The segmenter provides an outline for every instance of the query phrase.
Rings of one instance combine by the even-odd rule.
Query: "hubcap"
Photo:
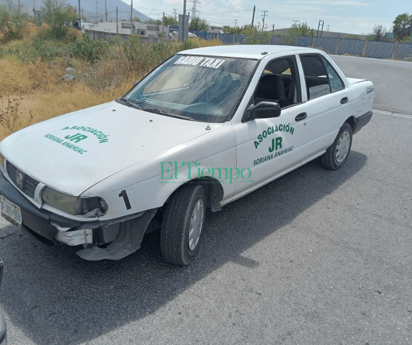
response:
[[[202,230],[204,215],[204,207],[203,200],[199,199],[196,203],[192,213],[189,231],[189,247],[190,251],[193,251],[196,247],[199,241],[201,232]]]
[[[341,135],[337,143],[335,153],[335,158],[337,163],[341,163],[346,157],[348,155],[350,143],[350,136],[349,132],[345,131]]]

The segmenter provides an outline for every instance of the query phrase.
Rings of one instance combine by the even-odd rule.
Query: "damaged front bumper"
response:
[[[21,231],[34,243],[56,255],[62,243],[72,247],[81,246],[76,254],[86,260],[94,261],[106,259],[118,260],[138,250],[144,235],[148,228],[152,229],[158,225],[154,219],[157,209],[152,209],[129,216],[107,221],[81,222],[65,218],[45,210],[39,209],[29,201],[0,173],[0,194],[20,208],[22,217]]]

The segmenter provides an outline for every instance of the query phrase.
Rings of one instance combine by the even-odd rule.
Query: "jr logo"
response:
[[[269,152],[272,152],[278,150],[278,148],[282,149],[282,137],[276,137],[278,138],[273,138],[272,141],[272,147],[269,147]]]
[[[76,143],[80,142],[80,141],[88,138],[87,136],[79,133],[76,134],[71,136],[69,135],[65,136],[65,139],[67,139],[71,141],[74,141]]]

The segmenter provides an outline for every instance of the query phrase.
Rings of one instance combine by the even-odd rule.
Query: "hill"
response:
[[[105,0],[81,0],[82,15],[86,17],[88,21],[105,20]],[[120,0],[107,0],[108,21],[116,21],[116,6],[119,12],[118,17],[119,21],[124,19],[129,20],[130,18],[130,6]],[[23,10],[31,15],[33,14],[34,5],[37,11],[43,6],[43,0],[21,0],[21,6]],[[138,17],[142,22],[150,20],[152,19],[133,8],[133,17]],[[78,7],[78,0],[65,0],[67,1],[57,0],[58,3],[65,3],[71,5],[77,9]],[[0,0],[0,5],[7,5],[11,4],[15,5],[19,4],[17,0]]]

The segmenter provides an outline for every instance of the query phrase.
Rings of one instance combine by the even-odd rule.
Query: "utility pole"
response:
[[[296,23],[300,21],[298,20],[291,20],[294,22],[294,26],[298,26],[297,25]]]
[[[179,18],[179,32],[181,32],[181,37],[182,43],[185,39],[185,33],[186,27],[185,29],[186,15],[186,0],[183,0],[183,16]],[[180,18],[182,19],[180,24]]]
[[[107,6],[107,0],[105,0],[105,17],[107,23],[108,21]]]
[[[322,25],[322,32],[323,30],[324,21],[323,20],[319,20],[317,34],[317,38],[319,35],[320,26]],[[322,33],[321,34],[322,36]]]
[[[19,13],[21,13],[21,5],[20,0],[18,0],[18,5]]]
[[[96,0],[96,22],[99,22],[98,17],[98,1]]]
[[[173,9],[174,13],[174,17],[176,21],[177,19],[177,9]]]
[[[262,32],[264,31],[265,23],[265,17],[268,15],[266,13],[269,11],[261,11],[263,12],[262,19],[263,17]]]
[[[236,29],[237,19],[234,20],[235,24],[235,27]]]
[[[78,4],[79,20],[79,30],[81,30],[81,9],[80,0],[78,0]]]
[[[130,34],[133,34],[134,33],[132,28],[133,26],[133,0],[131,0],[131,8],[130,23],[131,27],[130,28]]]
[[[118,34],[118,7],[116,7],[116,34]]]
[[[332,25],[328,25],[327,31],[329,32],[329,27]]]
[[[253,29],[254,22],[255,12],[256,6],[254,6],[253,11],[252,22],[251,26]]]

